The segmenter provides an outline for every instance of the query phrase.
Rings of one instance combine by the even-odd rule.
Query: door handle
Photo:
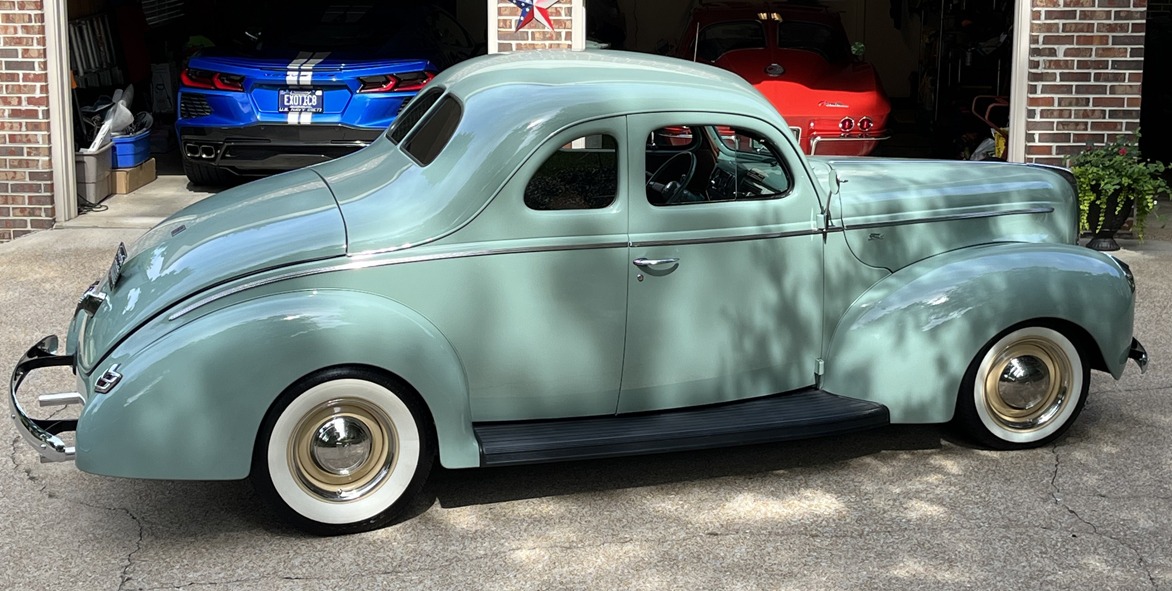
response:
[[[645,268],[663,265],[676,264],[679,262],[679,258],[673,258],[651,259],[641,257],[632,261],[634,265],[643,268]]]

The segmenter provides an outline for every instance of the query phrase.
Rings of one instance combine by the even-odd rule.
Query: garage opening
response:
[[[816,2],[676,2],[668,0],[589,0],[587,28],[591,44],[668,55],[716,64],[742,75],[769,96],[770,80],[796,79],[778,91],[773,101],[799,136],[806,153],[980,159],[1005,157],[1009,113],[1014,7],[1010,0],[823,0]],[[884,140],[848,142],[835,137],[888,137]],[[825,139],[811,145],[810,130]],[[879,83],[867,84],[868,68]],[[797,96],[804,85],[810,96]],[[754,50],[767,55],[748,57]]]
[[[446,67],[486,51],[487,14],[482,0],[441,0],[405,5],[367,1],[295,0],[244,2],[180,0],[142,0],[134,3],[109,0],[70,0],[67,4],[68,67],[72,77],[69,101],[73,118],[72,140],[78,157],[77,184],[82,202],[97,203],[110,194],[133,191],[161,174],[186,176],[192,187],[219,187],[337,157],[361,148],[385,129],[410,98]]]

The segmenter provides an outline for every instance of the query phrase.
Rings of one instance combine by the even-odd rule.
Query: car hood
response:
[[[200,292],[240,277],[261,271],[308,261],[345,255],[346,245],[344,223],[337,204],[328,186],[315,171],[303,169],[252,182],[217,194],[184,209],[163,221],[130,246],[118,280],[113,287],[103,278],[106,299],[91,319],[86,320],[78,359],[87,371],[124,337],[150,319]]]
[[[1072,177],[1067,178],[1061,169],[995,162],[943,161],[855,158],[812,158],[816,170],[824,166],[830,166],[831,203],[835,221],[844,228],[851,248],[864,263],[893,270],[929,256],[973,245],[1000,241],[1074,243],[1079,212]]]

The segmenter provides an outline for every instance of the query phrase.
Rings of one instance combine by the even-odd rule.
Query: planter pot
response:
[[[1120,247],[1114,238],[1116,234],[1125,224],[1133,212],[1134,206],[1134,199],[1129,199],[1125,201],[1121,209],[1117,207],[1118,194],[1113,194],[1106,201],[1106,207],[1102,208],[1096,203],[1089,204],[1087,212],[1087,219],[1088,227],[1092,229],[1093,236],[1086,246],[1092,249],[1100,251],[1119,251]]]

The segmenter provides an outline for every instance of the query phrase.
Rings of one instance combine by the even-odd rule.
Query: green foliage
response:
[[[1108,203],[1113,196],[1117,196],[1115,211],[1120,214],[1128,204],[1134,201],[1136,235],[1142,239],[1146,217],[1155,208],[1157,195],[1169,195],[1169,187],[1160,174],[1164,171],[1164,164],[1143,159],[1138,146],[1139,131],[1132,136],[1119,136],[1113,142],[1098,146],[1091,145],[1071,159],[1069,166],[1078,181],[1078,193],[1080,208],[1080,228],[1085,231],[1097,231],[1101,228],[1088,228],[1087,209],[1093,204],[1098,204],[1100,213],[1108,211]],[[1099,227],[1107,215],[1100,214]]]

